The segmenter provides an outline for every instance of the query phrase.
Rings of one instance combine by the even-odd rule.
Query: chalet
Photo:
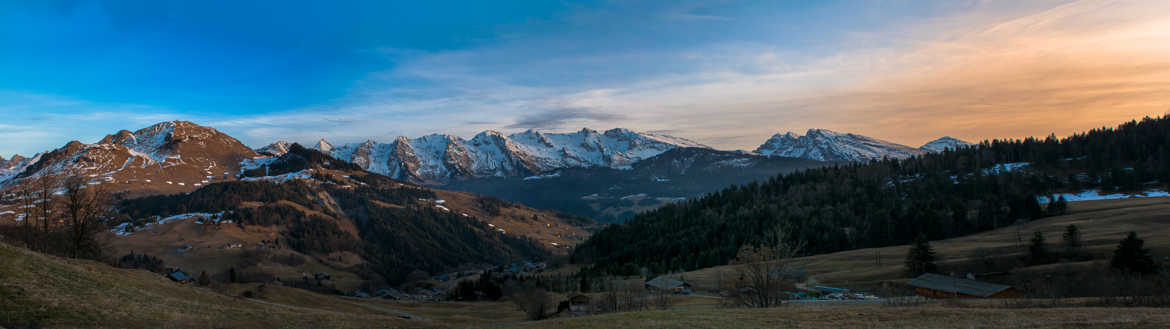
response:
[[[1021,298],[1023,294],[1011,286],[984,282],[969,279],[937,274],[928,273],[920,276],[907,283],[915,289],[918,295],[930,298]]]
[[[651,291],[668,292],[676,294],[689,294],[691,291],[691,285],[683,281],[677,280],[664,276],[660,276],[645,283],[645,288]]]
[[[574,315],[578,315],[589,314],[591,310],[591,298],[586,295],[578,293],[570,296],[568,300],[569,304],[569,309]]]

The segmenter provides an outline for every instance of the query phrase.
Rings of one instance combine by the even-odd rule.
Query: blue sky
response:
[[[1152,95],[1165,95],[1166,60],[1154,44],[1167,40],[1167,32],[1150,32],[1166,25],[1166,7],[1158,1],[849,1],[613,1],[585,2],[526,1],[490,2],[373,1],[326,5],[320,2],[43,1],[0,1],[0,155],[29,154],[54,148],[74,139],[90,143],[120,129],[132,130],[160,121],[183,119],[218,128],[255,147],[280,139],[309,143],[323,137],[339,143],[441,132],[467,136],[488,128],[508,132],[531,129],[552,131],[620,127],[673,134],[723,148],[753,148],[773,133],[818,128],[851,131],[911,144],[946,135],[970,139],[1063,133],[1169,110]],[[1042,74],[1018,68],[1053,62]],[[1083,67],[1085,61],[1103,59],[1112,67]],[[1075,119],[1061,125],[1041,125],[1056,116]],[[1127,97],[1123,105],[1100,100],[1120,95]],[[1119,89],[1117,79],[1134,84]]]

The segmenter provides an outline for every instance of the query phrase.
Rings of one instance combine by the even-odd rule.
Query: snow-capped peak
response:
[[[170,121],[158,123],[134,132],[123,130],[107,136],[97,143],[89,144],[73,141],[60,148],[44,153],[26,161],[18,168],[14,167],[0,174],[0,184],[19,184],[27,178],[47,177],[82,176],[94,179],[91,184],[120,181],[119,189],[164,190],[175,186],[164,187],[151,185],[153,181],[178,181],[177,186],[199,186],[206,183],[216,170],[234,171],[241,160],[256,156],[255,152],[233,138],[214,129],[185,121]]]
[[[262,148],[256,150],[258,153],[267,154],[278,157],[288,153],[292,143],[285,141],[278,141]]]
[[[318,141],[318,142],[314,148],[319,151],[328,153],[332,151],[334,148],[334,146],[323,138]]]
[[[783,134],[776,134],[755,150],[756,153],[765,155],[804,158],[822,161],[857,161],[861,162],[886,158],[901,159],[924,153],[922,150],[899,144],[869,137],[850,133],[841,133],[825,129],[809,129],[803,136],[790,132]]]
[[[941,152],[951,148],[952,150],[970,146],[973,144],[948,136],[944,136],[944,137],[931,141],[920,147],[921,150],[934,153]]]
[[[366,169],[401,179],[410,179],[418,181],[440,182],[453,178],[495,176],[525,176],[554,171],[563,168],[588,167],[622,167],[677,147],[707,147],[693,141],[665,135],[637,132],[627,129],[617,128],[602,132],[587,128],[569,133],[544,133],[533,130],[507,135],[494,131],[484,131],[467,140],[456,136],[435,134],[414,138],[398,137],[392,142],[383,144],[370,141],[360,144],[350,144],[333,148],[329,153],[335,157],[353,162]]]

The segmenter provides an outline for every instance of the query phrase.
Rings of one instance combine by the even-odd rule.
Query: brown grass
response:
[[[517,326],[523,328],[708,328],[730,329],[741,328],[919,328],[1165,328],[1170,325],[1170,313],[1165,309],[1143,308],[1074,308],[1021,309],[959,308],[936,306],[907,307],[859,306],[822,306],[818,307],[786,307],[766,309],[718,309],[657,311],[613,314],[536,322]]]
[[[0,326],[37,324],[53,327],[120,328],[299,328],[389,328],[407,326],[436,326],[431,323],[403,319],[380,312],[354,312],[259,302],[217,293],[210,289],[173,283],[159,275],[145,271],[116,269],[97,262],[63,259],[36,253],[0,243]],[[273,289],[275,294],[298,294],[289,290]],[[312,295],[316,298],[337,298],[323,295]]]
[[[1067,225],[1074,224],[1080,229],[1085,250],[1093,254],[1099,260],[1107,260],[1112,251],[1128,231],[1136,231],[1157,258],[1170,255],[1170,198],[1150,198],[1078,202],[1070,204],[1069,214],[958,238],[930,242],[939,257],[939,265],[945,271],[949,265],[964,264],[974,261],[973,252],[981,248],[993,251],[996,257],[1023,256],[1027,251],[1027,245],[1033,231],[1042,231],[1054,251],[1060,251],[1061,235]],[[794,261],[793,267],[805,270],[818,281],[832,285],[876,287],[882,282],[906,280],[903,273],[903,260],[908,250],[908,245],[890,247],[861,249],[799,258]],[[679,274],[701,291],[717,288],[719,280],[733,280],[736,266],[721,266]],[[881,266],[875,263],[875,253],[881,254]]]

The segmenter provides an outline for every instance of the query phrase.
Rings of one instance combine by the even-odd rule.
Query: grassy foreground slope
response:
[[[243,299],[220,294],[208,289],[179,285],[148,271],[117,269],[98,262],[57,258],[0,243],[0,327],[29,326],[107,328],[371,328],[430,327],[430,323],[404,319],[390,313],[371,311],[355,313],[325,310]]]
[[[786,307],[766,309],[720,309],[623,313],[529,323],[518,328],[553,328],[576,329],[609,328],[712,328],[726,329],[749,328],[877,328],[1032,328],[1036,329],[1061,328],[1165,328],[1170,326],[1170,312],[1157,308],[1049,308],[1027,309],[967,308],[935,306],[909,307],[862,306],[822,306],[818,307]]]

